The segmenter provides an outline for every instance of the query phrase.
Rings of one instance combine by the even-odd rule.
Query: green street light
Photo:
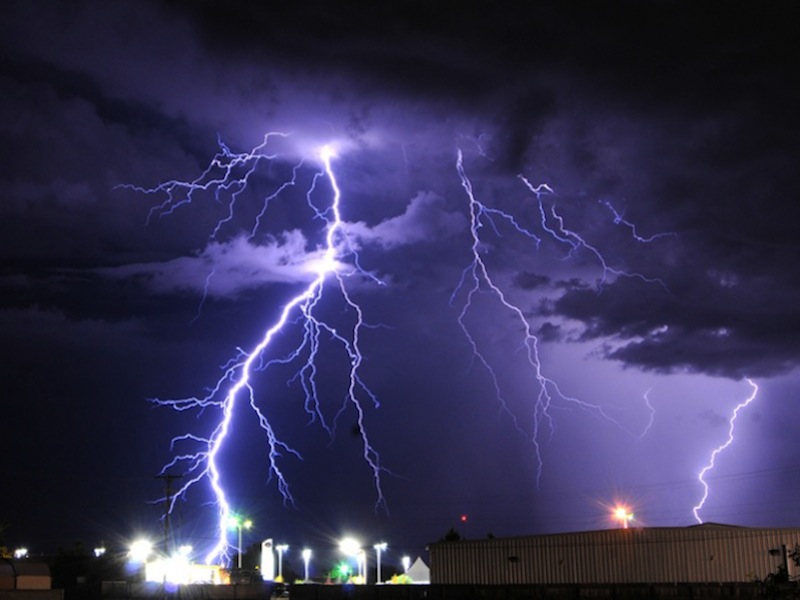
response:
[[[238,568],[242,569],[242,533],[243,529],[251,529],[253,522],[249,519],[243,519],[241,516],[231,515],[228,520],[229,527],[237,529],[238,535]]]

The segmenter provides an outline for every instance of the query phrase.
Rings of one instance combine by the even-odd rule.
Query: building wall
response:
[[[764,578],[782,563],[781,550],[784,544],[790,551],[800,540],[800,529],[757,529],[709,525],[684,528],[638,528],[524,537],[435,543],[430,546],[431,584],[582,584],[745,582]],[[794,575],[793,566],[789,560],[790,575]]]
[[[52,579],[50,573],[49,568],[46,564],[27,560],[22,560],[0,559],[0,589],[9,590],[47,590],[51,588]]]
[[[21,590],[47,590],[51,589],[51,577],[42,575],[17,575],[16,589]]]

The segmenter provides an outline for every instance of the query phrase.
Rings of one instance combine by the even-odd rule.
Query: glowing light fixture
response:
[[[312,552],[309,548],[303,549],[301,554],[304,564],[304,582],[307,582],[309,579],[309,564]]]
[[[138,539],[131,544],[129,552],[130,561],[144,563],[152,552],[153,546],[149,540],[143,539]]]
[[[242,533],[243,529],[250,529],[252,526],[252,521],[235,515],[231,515],[228,520],[228,525],[231,527],[236,529],[238,533],[238,568],[242,569]]]
[[[630,510],[630,508],[624,505],[617,505],[613,510],[613,518],[618,521],[622,524],[622,528],[627,529],[629,521],[634,520],[634,514]]]

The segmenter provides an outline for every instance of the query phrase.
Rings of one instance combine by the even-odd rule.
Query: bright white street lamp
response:
[[[409,556],[403,556],[402,559],[402,564],[404,569],[404,573],[407,573],[410,567],[410,560],[411,560]]]
[[[376,552],[376,584],[382,584],[381,567],[381,553],[387,549],[387,543],[384,542],[376,544],[373,546]]]
[[[361,545],[358,541],[353,538],[348,537],[341,540],[339,544],[339,548],[341,552],[347,556],[353,557],[357,555],[361,550]]]
[[[129,558],[134,562],[145,562],[151,553],[152,551],[152,542],[144,539],[139,539],[132,543],[129,550]]]
[[[14,555],[15,559],[22,559],[27,558],[28,554],[28,549],[23,547],[19,548],[18,548],[14,551]]]
[[[301,556],[304,562],[304,581],[308,583],[309,577],[309,564],[312,553],[310,549],[306,548],[302,550]]]
[[[275,547],[278,554],[278,580],[283,583],[282,568],[282,559],[283,555],[289,548],[289,546],[285,544],[280,544]]]

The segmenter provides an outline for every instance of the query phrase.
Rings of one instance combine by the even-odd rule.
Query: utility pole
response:
[[[165,483],[165,498],[164,496],[165,507],[163,520],[164,526],[165,548],[167,556],[172,556],[171,540],[170,519],[173,491],[172,486],[172,482],[177,479],[181,479],[183,475],[162,474],[155,477],[158,479],[163,479]]]

